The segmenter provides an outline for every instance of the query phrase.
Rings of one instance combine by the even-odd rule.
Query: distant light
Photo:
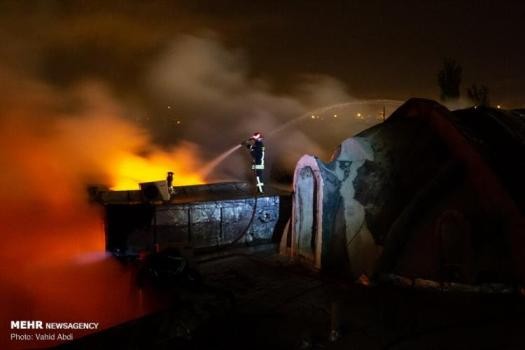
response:
[[[357,113],[357,117],[361,117],[361,113]]]
[[[315,115],[312,115],[311,118],[314,119],[315,119]]]
[[[497,105],[497,109],[501,109],[501,105]]]
[[[166,107],[169,109],[171,109],[171,106],[169,105]]]
[[[177,120],[176,124],[177,122],[177,124],[181,124],[181,121]]]
[[[337,114],[334,114],[333,117],[336,118],[337,118]]]

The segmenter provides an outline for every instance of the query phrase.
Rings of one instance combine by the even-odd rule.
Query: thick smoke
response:
[[[0,349],[28,347],[31,342],[10,342],[8,336],[9,320],[84,321],[100,322],[102,328],[139,316],[154,307],[149,301],[142,300],[142,296],[134,286],[132,273],[104,254],[104,233],[100,209],[88,203],[85,185],[92,183],[115,184],[124,173],[118,166],[137,158],[148,165],[151,159],[139,153],[147,153],[154,157],[171,157],[171,153],[162,152],[151,145],[145,131],[125,120],[122,108],[100,84],[84,84],[70,91],[58,91],[43,83],[0,67],[0,79],[3,83],[4,90],[0,98],[0,195],[0,290],[1,328]]]
[[[289,172],[293,170],[295,163],[303,153],[325,154],[322,142],[314,141],[296,124],[275,135],[271,133],[288,121],[301,116],[310,110],[333,104],[352,100],[343,84],[330,77],[322,76],[305,76],[297,85],[296,90],[288,94],[275,94],[265,81],[253,75],[241,52],[227,48],[209,36],[201,37],[187,35],[178,37],[152,68],[148,81],[154,103],[174,110],[175,118],[184,118],[184,136],[202,146],[202,153],[208,159],[248,138],[254,131],[259,131],[266,135],[269,164],[277,164]],[[249,159],[242,152],[234,155],[212,175],[216,178],[229,177],[242,179],[249,167]],[[351,136],[352,130],[347,130],[347,136]]]
[[[254,76],[240,52],[228,49],[210,37],[181,36],[142,73],[144,85],[136,90],[144,92],[143,99],[129,99],[115,93],[107,82],[84,79],[66,87],[51,86],[29,70],[20,71],[0,62],[0,79],[3,83],[3,92],[0,98],[0,233],[0,294],[1,324],[5,326],[15,319],[94,321],[105,327],[140,315],[157,306],[143,298],[134,286],[132,273],[105,255],[103,225],[100,209],[88,203],[86,188],[88,184],[104,184],[118,188],[132,187],[141,181],[163,179],[167,170],[175,170],[175,185],[203,182],[200,172],[207,161],[258,131],[266,133],[268,153],[274,179],[281,180],[291,173],[298,158],[304,153],[321,154],[332,151],[334,138],[327,130],[337,130],[347,137],[371,123],[328,124],[321,112],[312,121],[306,112],[328,105],[351,100],[343,85],[333,78],[320,76],[305,76],[292,94],[275,94],[264,80]],[[244,152],[238,152],[211,175],[209,180],[249,178],[249,156]],[[1,338],[0,349],[21,345]],[[299,120],[283,128],[283,124],[302,116]],[[10,334],[5,328],[1,334]]]

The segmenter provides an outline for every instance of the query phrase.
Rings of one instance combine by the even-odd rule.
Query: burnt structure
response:
[[[293,210],[290,229],[281,246],[283,251],[317,268],[349,272],[354,278],[364,274],[375,278],[394,276],[477,285],[487,283],[523,284],[525,280],[525,117],[522,112],[476,107],[464,110],[450,111],[434,101],[411,98],[383,123],[366,130],[342,143],[328,163],[306,154],[300,159],[295,170]]]
[[[253,244],[266,243],[278,240],[285,222],[289,219],[290,201],[288,193],[269,189],[264,195],[255,195],[255,190],[246,183],[232,182],[190,186],[174,187],[175,192],[169,200],[162,200],[162,196],[154,196],[152,190],[145,189],[134,191],[105,191],[97,194],[97,200],[105,207],[105,221],[106,249],[116,255],[128,257],[136,256],[142,251],[148,251],[172,247],[190,247],[199,252],[228,246],[232,244],[248,243]]]

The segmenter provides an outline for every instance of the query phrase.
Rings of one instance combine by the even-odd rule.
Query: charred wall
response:
[[[322,200],[322,253],[322,268],[338,271],[349,271],[356,278],[363,274],[374,277],[392,274],[415,278],[474,284],[491,283],[512,284],[525,281],[523,194],[523,154],[525,118],[511,111],[477,108],[452,112],[431,100],[411,99],[384,122],[342,142],[330,162],[326,163],[312,156],[304,156],[297,164],[294,182],[295,189],[308,185],[300,175],[302,169],[314,161],[321,175],[319,190]],[[294,201],[294,212],[308,213],[311,211],[297,209]],[[294,230],[291,236],[302,235],[303,231]],[[309,221],[299,215],[295,221]]]
[[[278,237],[290,215],[291,205],[289,196],[285,194],[269,194],[262,196],[232,196],[234,197],[215,192],[208,200],[202,198],[195,201],[177,200],[154,203],[105,203],[105,221],[106,249],[118,256],[133,256],[142,251],[172,246],[190,246],[198,250],[203,250],[226,246],[233,243],[249,243],[254,244],[278,241]],[[223,195],[224,199],[217,198]]]

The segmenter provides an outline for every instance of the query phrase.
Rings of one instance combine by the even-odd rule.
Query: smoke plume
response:
[[[87,321],[101,322],[103,328],[143,314],[159,306],[150,300],[145,300],[134,286],[132,273],[104,254],[104,236],[101,209],[87,202],[86,185],[104,184],[116,189],[136,188],[139,182],[163,179],[169,169],[175,171],[175,186],[224,179],[249,179],[250,160],[246,152],[237,152],[205,180],[201,172],[206,163],[225,150],[248,138],[256,130],[266,135],[268,162],[274,167],[268,171],[275,179],[288,181],[296,161],[304,153],[325,154],[333,149],[334,136],[326,130],[339,130],[346,137],[369,125],[372,119],[356,121],[350,117],[345,124],[333,124],[331,108],[311,117],[306,113],[319,107],[352,100],[341,83],[330,77],[309,75],[302,78],[294,91],[286,94],[273,92],[271,86],[251,71],[241,52],[227,48],[210,36],[179,36],[141,73],[143,85],[136,90],[141,98],[119,94],[109,82],[85,78],[64,86],[50,84],[29,69],[25,70],[0,62],[0,81],[4,82],[0,105],[0,209],[0,303],[2,327],[7,327],[10,320]],[[37,345],[43,344],[14,343],[3,337],[0,341],[1,348]],[[2,329],[3,336],[10,333]]]
[[[0,348],[25,348],[32,345],[45,346],[53,343],[9,341],[9,320],[77,321],[100,322],[102,328],[142,315],[156,307],[150,300],[145,300],[133,283],[133,273],[104,254],[104,236],[101,209],[88,203],[86,188],[87,184],[136,185],[136,181],[161,179],[167,166],[182,164],[178,181],[199,182],[200,177],[189,169],[196,168],[196,148],[188,143],[171,151],[163,150],[151,143],[147,132],[125,119],[125,112],[101,83],[84,83],[69,91],[60,91],[36,80],[1,67],[0,74],[5,90],[1,97],[0,126],[0,188],[0,287],[1,331]],[[158,174],[152,173],[151,169],[157,169]]]
[[[299,81],[295,90],[287,94],[279,94],[272,92],[270,85],[252,73],[241,51],[226,48],[211,36],[199,36],[182,35],[165,51],[151,69],[147,81],[150,91],[152,103],[172,110],[173,118],[182,119],[184,124],[184,136],[201,145],[203,155],[209,159],[218,154],[217,150],[225,150],[246,139],[254,132],[262,132],[266,139],[269,164],[279,163],[290,171],[301,155],[305,153],[323,154],[323,145],[314,141],[297,126],[288,128],[278,135],[272,135],[272,131],[278,128],[284,123],[299,117],[308,111],[319,107],[352,100],[343,84],[331,77],[310,75],[304,77]],[[218,168],[218,172],[213,175],[217,178],[231,177],[243,179],[250,162],[246,154],[237,153]]]

